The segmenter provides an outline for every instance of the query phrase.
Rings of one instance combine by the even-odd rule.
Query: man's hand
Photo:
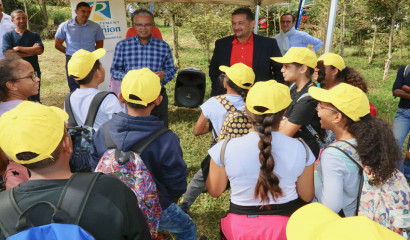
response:
[[[164,71],[158,71],[154,73],[160,77],[160,80],[163,80],[165,78],[165,74]]]

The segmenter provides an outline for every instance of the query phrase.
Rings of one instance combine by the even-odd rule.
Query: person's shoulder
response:
[[[3,19],[9,19],[11,22],[11,16],[3,12]]]
[[[231,36],[227,36],[216,40],[215,43],[226,42],[233,41],[234,37],[233,35],[229,35]]]
[[[254,34],[254,39],[256,39],[264,41],[275,41],[275,39],[273,38],[268,37],[259,35],[258,34]]]
[[[60,27],[64,27],[68,25],[69,24],[73,24],[74,20],[75,21],[73,17],[72,19],[70,19],[61,23],[59,26]]]
[[[38,37],[36,36],[40,37],[40,34],[36,32],[28,30],[27,31],[28,35],[34,36]]]

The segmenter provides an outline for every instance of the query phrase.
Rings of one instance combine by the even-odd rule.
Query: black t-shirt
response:
[[[112,176],[102,175],[97,180],[91,192],[82,215],[79,225],[96,239],[105,239],[109,240],[118,239],[151,239],[149,229],[141,210],[139,209],[137,199],[134,193],[124,184],[119,180]],[[35,203],[41,201],[48,201],[56,206],[62,191],[68,179],[61,180],[30,180],[21,184],[14,189],[14,196],[19,207],[23,211]],[[35,225],[49,224],[49,215],[44,212],[51,212],[49,207],[39,208],[30,210],[29,220]],[[0,234],[0,239],[4,239],[3,234]]]
[[[302,125],[301,130],[297,132],[294,136],[294,138],[302,138],[306,143],[309,147],[315,156],[318,157],[319,151],[319,146],[316,137],[308,130],[306,126],[311,125],[315,130],[318,134],[320,131],[320,120],[315,109],[317,105],[317,101],[311,97],[308,93],[309,87],[315,87],[313,83],[310,81],[298,92],[295,90],[297,89],[296,85],[291,86],[290,90],[292,101],[285,115],[289,122],[294,123],[292,124]]]
[[[393,91],[397,89],[401,89],[403,85],[405,85],[410,86],[410,73],[406,76],[404,78],[404,71],[406,67],[407,66],[403,66],[401,67],[400,67],[397,73],[396,79],[393,86]],[[398,106],[399,108],[410,109],[410,99],[400,98],[399,106]],[[407,67],[410,68],[410,65]]]

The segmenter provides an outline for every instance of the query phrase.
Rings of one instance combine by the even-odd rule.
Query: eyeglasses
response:
[[[14,80],[19,80],[27,78],[31,78],[34,83],[37,79],[38,77],[38,75],[36,71],[35,71],[29,76],[23,77],[15,79],[11,79]]]
[[[134,26],[136,26],[138,28],[143,28],[144,27],[149,28],[153,26],[155,24],[151,23],[149,24],[134,24]]]
[[[319,103],[318,102],[316,109],[316,110],[323,109],[327,109],[332,111],[338,113],[339,111],[333,108],[328,107],[324,106]]]

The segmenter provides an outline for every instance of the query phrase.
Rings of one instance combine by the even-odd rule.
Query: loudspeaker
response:
[[[175,87],[175,96],[174,100],[175,102],[175,106],[178,106],[192,108],[196,107],[203,103],[205,91],[206,84],[205,83],[206,78],[204,73],[198,69],[187,68],[189,69],[180,70],[177,76]]]

